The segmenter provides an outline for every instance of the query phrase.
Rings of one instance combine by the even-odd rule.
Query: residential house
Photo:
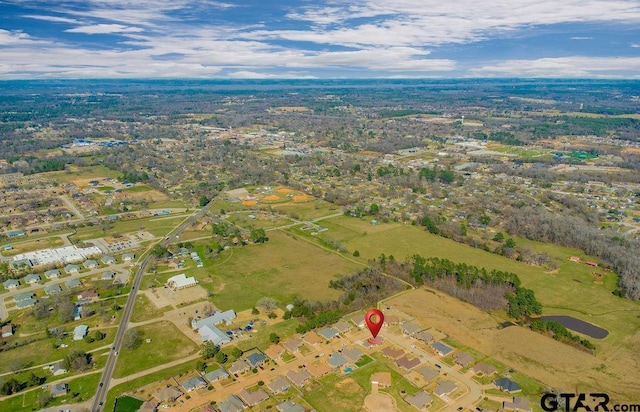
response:
[[[221,368],[218,368],[204,375],[205,379],[210,382],[215,382],[219,380],[221,380],[228,379],[230,376],[228,372]]]
[[[166,281],[166,286],[175,290],[178,290],[190,287],[196,286],[199,282],[193,277],[188,277],[184,273],[173,276]]]
[[[47,270],[45,273],[45,277],[50,280],[50,279],[54,279],[60,277],[61,273],[59,269],[50,269],[52,270]]]
[[[428,366],[424,366],[417,369],[416,372],[423,376],[426,381],[430,381],[436,378],[439,374],[439,370],[432,368]]]
[[[252,368],[254,368],[262,366],[267,360],[267,358],[263,353],[259,352],[254,352],[246,357],[246,359],[250,364]]]
[[[512,393],[520,392],[521,391],[521,387],[515,382],[508,378],[504,377],[498,379],[493,382],[496,386],[498,388],[505,392]]]
[[[528,400],[524,398],[520,397],[513,397],[513,401],[503,401],[503,410],[510,410],[526,412],[531,412],[532,408]]]
[[[281,403],[276,406],[276,410],[279,412],[305,412],[305,408],[300,405],[295,403],[290,400]]]
[[[406,402],[420,410],[426,407],[433,402],[433,398],[423,391],[422,391],[406,397],[405,400]]]
[[[307,365],[306,364],[306,368],[313,377],[318,378],[323,376],[329,373],[333,370],[326,362],[316,361]]]
[[[404,350],[403,350],[399,348],[395,348],[388,346],[389,347],[385,347],[382,351],[382,353],[384,356],[394,360],[404,355],[405,354]]]
[[[152,397],[162,402],[173,402],[184,394],[174,386],[168,386],[160,389],[153,393]]]
[[[131,261],[136,258],[134,253],[126,253],[122,255],[122,260],[126,262]]]
[[[78,293],[77,297],[79,301],[94,301],[98,300],[99,296],[98,295],[94,290],[87,290],[89,291],[85,291]]]
[[[50,295],[51,295],[63,292],[62,291],[62,289],[60,285],[56,284],[54,285],[49,285],[44,288],[44,290],[45,294]]]
[[[341,354],[337,352],[333,352],[329,357],[326,362],[333,368],[339,368],[348,363],[347,361]]]
[[[218,412],[212,405],[208,404],[203,406],[199,409],[198,408],[198,412]]]
[[[408,336],[412,336],[416,333],[424,329],[424,327],[412,321],[406,321],[408,322],[404,322],[401,326],[401,330],[404,335]]]
[[[337,330],[340,334],[343,334],[349,331],[350,331],[352,326],[348,323],[346,322],[341,320],[333,325],[333,328]]]
[[[433,337],[429,332],[425,331],[419,331],[413,335],[414,338],[428,344],[430,342],[433,340]]]
[[[159,403],[150,401],[145,401],[140,407],[137,412],[157,412],[157,408],[158,404]]]
[[[17,301],[16,304],[16,308],[19,309],[23,309],[35,306],[37,302],[37,300],[33,298],[28,298],[30,299],[25,299]]]
[[[445,380],[439,383],[434,390],[433,393],[437,395],[438,396],[443,397],[448,395],[455,391],[457,388],[457,386],[453,381]]]
[[[82,282],[78,279],[71,279],[65,282],[65,286],[69,289],[71,289],[82,286]]]
[[[203,319],[196,319],[192,320],[192,329],[198,329],[205,325],[215,326],[222,323],[223,323],[229,326],[236,317],[236,314],[234,310],[228,310],[224,312],[216,311],[213,315]]]
[[[321,343],[325,341],[325,340],[316,333],[312,331],[307,333],[303,336],[303,340],[307,343],[313,346],[314,346]]]
[[[289,339],[283,343],[284,348],[288,350],[289,352],[294,353],[298,351],[299,349],[303,344],[302,340],[294,337]]]
[[[11,323],[8,323],[1,327],[1,334],[2,338],[5,338],[13,336],[13,327]]]
[[[51,385],[50,391],[51,395],[53,398],[66,395],[68,392],[68,385],[65,383],[56,383]]]
[[[453,355],[454,358],[456,363],[461,366],[464,367],[468,366],[474,359],[471,355],[466,352],[462,351],[460,351]]]
[[[92,259],[89,259],[83,262],[83,266],[87,269],[93,269],[97,267],[98,267],[98,263],[96,260]]]
[[[348,362],[356,364],[355,363],[357,362],[365,355],[363,351],[356,347],[352,347],[344,349],[343,348],[342,354]]]
[[[231,338],[224,332],[215,326],[207,325],[203,325],[198,331],[200,335],[200,339],[204,342],[208,341],[213,343],[217,346],[221,346],[224,344],[231,342]]]
[[[242,400],[236,395],[233,394],[228,397],[226,401],[218,403],[218,407],[221,412],[242,412],[246,407]]]
[[[279,375],[268,383],[267,386],[270,391],[275,394],[277,394],[285,392],[289,389],[290,385],[290,383],[283,377]]]
[[[16,304],[21,301],[25,300],[32,299],[35,297],[35,294],[31,292],[23,292],[25,293],[18,294],[13,296],[13,299]]]
[[[445,356],[452,352],[453,350],[454,349],[450,347],[441,342],[435,342],[430,346],[441,356]]]
[[[363,315],[358,315],[352,318],[351,317],[351,322],[352,322],[360,329],[364,329],[366,326],[365,316]]]
[[[18,280],[14,279],[10,279],[2,283],[4,287],[4,288],[8,290],[15,289],[20,285],[20,282]]]
[[[112,264],[116,263],[116,258],[110,255],[104,255],[101,259],[101,260],[103,263],[104,264]]]
[[[74,328],[73,339],[74,340],[83,340],[86,335],[87,335],[88,331],[88,325],[79,325]]]
[[[278,344],[274,344],[270,346],[265,350],[265,354],[274,361],[279,359],[281,357],[285,350],[283,346]]]
[[[40,282],[41,278],[40,275],[31,273],[25,276],[24,281],[27,284],[32,284]]]
[[[231,374],[236,375],[243,373],[251,369],[250,365],[244,360],[240,359],[234,361],[231,366],[230,365],[229,371]]]
[[[182,387],[188,392],[202,388],[206,387],[207,386],[207,382],[200,376],[197,376],[190,378],[182,382]]]
[[[105,271],[101,276],[101,280],[104,280],[109,281],[107,280],[112,280],[116,277],[116,273],[112,271]]]
[[[379,388],[383,388],[390,387],[392,382],[391,375],[389,372],[378,372],[371,375],[370,380],[372,384],[376,384]]]
[[[50,366],[49,368],[53,375],[57,376],[68,373],[68,371],[64,366],[64,365],[63,361],[58,361]]]
[[[396,325],[400,323],[400,319],[398,316],[392,315],[387,315],[389,316],[385,316],[384,323],[384,325]]]
[[[396,359],[396,362],[397,366],[410,370],[414,368],[420,364],[421,363],[419,358],[408,357],[410,356],[408,355],[403,356],[403,357]]]
[[[78,265],[74,264],[67,264],[64,268],[64,270],[67,274],[71,274],[79,272],[80,268]]]
[[[474,374],[478,375],[489,376],[495,373],[496,373],[497,369],[493,366],[485,363],[483,362],[479,362],[470,368],[470,369]]]
[[[256,405],[265,400],[269,398],[269,396],[264,390],[260,389],[254,392],[250,392],[245,388],[239,393],[239,397],[242,399],[245,404],[251,407]]]
[[[339,334],[338,330],[335,329],[331,327],[326,327],[317,332],[319,333],[318,334],[327,340],[330,340],[338,336]]]
[[[293,384],[299,387],[303,387],[312,377],[309,372],[305,369],[301,369],[297,371],[295,370],[289,370],[287,373],[287,377],[291,380]]]

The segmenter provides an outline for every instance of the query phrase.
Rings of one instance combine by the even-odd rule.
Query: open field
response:
[[[64,241],[60,237],[54,236],[51,236],[39,239],[38,239],[9,242],[10,245],[14,248],[10,250],[2,250],[2,256],[13,256],[19,254],[48,248],[52,248],[64,246]]]
[[[264,229],[286,225],[293,223],[293,221],[284,217],[275,215],[271,215],[259,212],[253,214],[249,212],[245,213],[238,213],[230,214],[226,220],[236,225],[246,229],[260,228],[264,228]],[[255,216],[250,219],[249,215]]]
[[[198,251],[203,259],[204,267],[185,271],[189,275],[193,275],[200,281],[200,285],[214,294],[212,300],[215,305],[223,309],[232,308],[239,311],[252,308],[261,297],[266,296],[272,297],[280,304],[290,303],[295,296],[315,300],[327,300],[337,298],[341,292],[328,288],[328,282],[332,279],[352,273],[362,267],[358,265],[283,232],[274,231],[269,233],[269,241],[261,245],[252,245],[225,251],[216,259],[208,258],[203,251],[205,247],[199,247]]]
[[[163,316],[164,312],[161,310],[156,308],[156,306],[150,302],[146,295],[142,294],[138,294],[136,298],[136,302],[134,308],[130,321],[134,323],[153,319],[158,318]]]
[[[149,232],[156,236],[163,236],[167,234],[177,226],[182,220],[189,216],[189,214],[176,214],[160,218],[156,216],[138,219],[124,220],[117,220],[111,224],[111,228],[104,230],[99,226],[87,226],[77,229],[76,233],[68,238],[74,242],[102,237],[106,235],[124,234],[144,230]]]
[[[61,183],[66,183],[87,180],[97,180],[105,178],[119,178],[123,173],[99,165],[93,166],[80,167],[68,165],[67,170],[63,171],[49,172],[40,174],[42,177],[52,179]]]
[[[164,321],[160,321],[139,327],[138,328],[142,333],[142,342],[140,346],[134,350],[130,350],[123,347],[120,353],[116,368],[114,372],[114,377],[121,377],[148,369],[158,365],[173,361],[192,354],[198,350],[197,346],[187,337],[180,332],[172,323]],[[152,341],[147,343],[145,339],[149,339]]]
[[[621,344],[615,352],[615,356],[606,358],[599,353],[594,356],[519,326],[500,328],[501,319],[482,311],[471,305],[439,292],[424,288],[419,288],[389,300],[387,304],[414,317],[423,324],[442,331],[458,342],[475,349],[514,369],[513,376],[526,384],[527,390],[535,394],[536,386],[541,386],[532,380],[526,379],[523,375],[536,379],[545,384],[571,392],[578,392],[600,391],[609,393],[615,401],[632,401],[640,397],[639,372],[640,363],[636,355],[640,347],[640,342]],[[566,381],[569,376],[573,378],[571,384]],[[595,345],[600,348],[600,340]]]

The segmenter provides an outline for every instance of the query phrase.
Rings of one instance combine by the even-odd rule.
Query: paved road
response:
[[[144,258],[140,262],[132,283],[131,291],[126,304],[123,310],[123,314],[120,323],[114,342],[112,351],[110,351],[97,392],[92,404],[91,411],[96,412],[103,410],[103,405],[110,387],[113,373],[117,359],[116,353],[120,351],[133,309],[136,300],[136,296],[144,273],[148,264],[151,262],[152,256],[149,252],[154,245],[149,245],[147,252],[143,253]],[[187,218],[177,227],[163,240],[159,244],[165,248],[186,229],[204,215],[213,202],[212,200],[209,204]]]

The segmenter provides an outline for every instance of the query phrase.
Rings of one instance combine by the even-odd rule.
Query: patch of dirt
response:
[[[395,400],[390,395],[383,393],[375,393],[367,396],[364,401],[364,406],[367,411],[374,412],[381,412],[396,411],[397,409],[395,404]]]

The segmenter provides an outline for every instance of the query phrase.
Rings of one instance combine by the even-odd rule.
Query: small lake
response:
[[[549,321],[555,321],[561,324],[568,329],[575,331],[596,339],[602,339],[608,336],[608,331],[595,325],[570,316],[562,315],[551,315],[549,316],[543,316],[539,319]]]

